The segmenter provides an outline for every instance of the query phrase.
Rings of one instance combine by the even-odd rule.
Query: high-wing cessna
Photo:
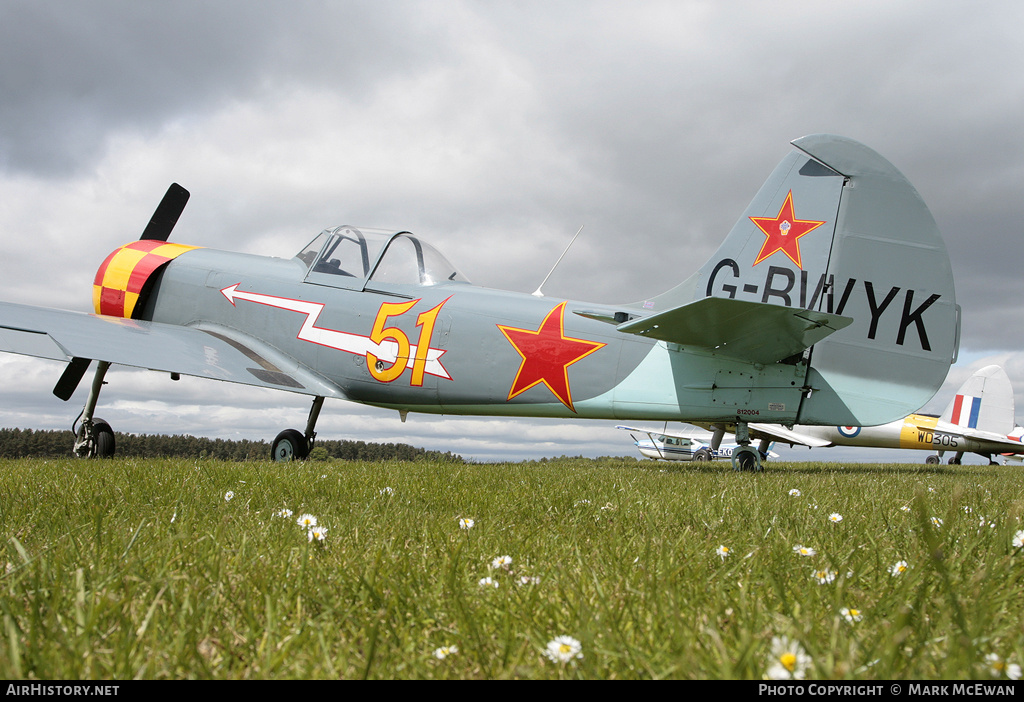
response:
[[[926,459],[926,463],[939,464],[945,452],[954,452],[948,464],[960,464],[964,453],[975,453],[988,459],[992,465],[995,454],[1011,455],[1024,454],[1023,429],[1015,424],[1015,405],[1012,388],[1006,372],[996,364],[981,369],[968,378],[940,416],[912,414],[902,419],[879,426],[795,426],[791,428],[757,423],[749,424],[750,435],[765,442],[777,441],[814,447],[837,446],[852,446],[925,450],[935,450]]]
[[[651,299],[615,305],[578,302],[473,286],[435,249],[411,233],[344,226],[326,229],[291,258],[272,258],[166,243],[189,194],[173,184],[140,238],[110,253],[97,272],[93,290],[95,315],[12,304],[0,304],[0,350],[63,361],[67,365],[53,391],[68,400],[94,360],[96,365],[73,451],[80,456],[112,455],[113,430],[94,415],[108,366],[119,364],[297,392],[314,398],[304,431],[286,429],[272,442],[273,457],[282,460],[305,457],[315,437],[315,425],[325,398],[338,398],[407,412],[734,423],[739,447],[732,457],[736,469],[760,469],[759,453],[749,445],[748,423],[876,426],[902,417],[926,403],[940,386],[958,350],[959,314],[949,259],[935,221],[915,189],[897,169],[871,149],[844,137],[813,135],[797,139],[711,259],[683,283]]]
[[[619,425],[617,429],[646,434],[647,439],[639,438],[631,433],[635,444],[642,455],[655,460],[704,462],[732,457],[733,452],[739,448],[741,444],[720,442],[717,448],[711,446],[712,436],[700,435],[692,431],[674,432],[666,430],[645,429]],[[762,460],[769,457],[778,458],[777,454],[771,452],[770,447],[766,447],[766,451],[760,453]]]

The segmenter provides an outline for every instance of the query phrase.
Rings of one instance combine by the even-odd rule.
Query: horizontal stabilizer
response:
[[[723,356],[763,364],[774,363],[798,354],[833,333],[851,324],[852,318],[823,312],[720,297],[708,297],[655,314],[632,320],[618,326],[616,330],[674,343],[689,348],[698,348]]]

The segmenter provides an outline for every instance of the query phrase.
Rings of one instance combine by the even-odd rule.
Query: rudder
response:
[[[964,382],[939,419],[957,426],[999,434],[1008,435],[1015,429],[1015,405],[1012,387],[1008,376],[1003,368],[997,365],[991,365],[978,370]]]
[[[941,386],[956,355],[960,320],[949,259],[935,221],[915,189],[895,167],[868,147],[846,138],[829,135],[811,135],[792,142],[797,150],[787,155],[771,174],[715,254],[698,272],[670,291],[635,306],[651,317],[707,297],[721,297],[776,306],[803,308],[851,318],[852,323],[784,362],[807,367],[805,391],[796,419],[800,424],[873,426],[900,419],[922,407]]]

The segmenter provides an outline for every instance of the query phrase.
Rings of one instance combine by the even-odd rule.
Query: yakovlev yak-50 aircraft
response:
[[[435,249],[412,234],[342,226],[325,230],[291,258],[279,259],[166,243],[189,194],[177,184],[171,187],[141,238],[110,253],[95,275],[93,315],[12,304],[0,304],[0,349],[66,362],[53,393],[69,400],[93,360],[97,362],[73,451],[84,457],[114,453],[111,427],[94,416],[108,366],[118,364],[296,392],[313,397],[305,431],[285,430],[272,443],[273,458],[284,460],[307,456],[324,398],[338,398],[406,412],[734,423],[740,448],[732,455],[736,469],[760,469],[759,455],[749,444],[748,422],[824,425],[879,425],[902,417],[924,405],[942,384],[958,348],[959,315],[949,259],[934,220],[918,193],[898,170],[871,149],[840,136],[812,135],[796,140],[712,258],[691,277],[663,294],[633,303],[611,305],[569,301],[473,286]]]
[[[935,450],[926,459],[927,464],[939,464],[945,452],[954,452],[948,464],[960,464],[964,453],[974,453],[985,457],[994,465],[993,456],[997,454],[1012,456],[1024,454],[1023,429],[1015,423],[1015,405],[1011,383],[1005,371],[999,365],[991,365],[981,369],[968,378],[940,416],[917,414],[879,426],[795,426],[791,428],[751,422],[749,429],[751,436],[760,439],[763,446],[775,441],[812,447],[851,446],[924,450]],[[714,426],[707,429],[724,431],[725,427]]]

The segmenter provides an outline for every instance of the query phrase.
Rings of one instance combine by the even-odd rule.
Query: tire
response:
[[[711,451],[706,448],[702,448],[694,453],[692,460],[698,462],[706,462],[711,461],[713,457]]]
[[[99,458],[110,458],[114,456],[116,448],[115,441],[115,435],[110,425],[105,421],[101,419],[95,419],[93,425],[95,445],[92,455]]]
[[[309,448],[304,436],[296,430],[292,429],[287,429],[278,434],[273,443],[271,449],[271,459],[276,462],[286,462],[294,460],[303,460],[307,458]]]
[[[113,457],[115,450],[115,438],[113,430],[107,422],[101,419],[94,419],[92,425],[91,440],[86,441],[86,427],[84,423],[78,428],[73,449],[74,455],[80,458],[108,458]]]
[[[733,451],[732,458],[734,469],[738,471],[746,471],[757,472],[762,469],[757,451],[747,446],[742,446]]]
[[[941,459],[936,455],[930,455],[926,457],[925,463],[931,465],[936,465],[941,463]]]

